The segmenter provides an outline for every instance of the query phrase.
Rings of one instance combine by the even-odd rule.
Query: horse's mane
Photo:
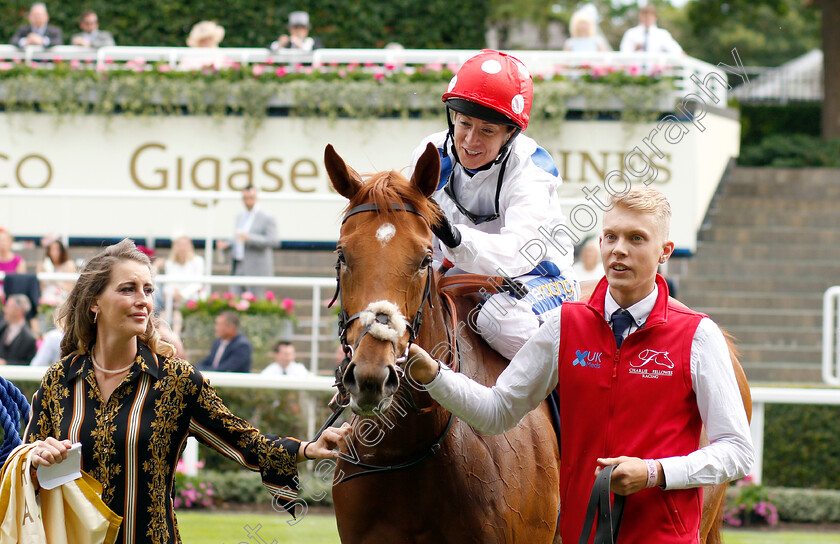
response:
[[[378,213],[382,214],[388,218],[398,212],[391,208],[390,203],[406,203],[414,207],[418,213],[428,220],[432,224],[436,224],[441,217],[442,213],[436,203],[421,193],[419,189],[401,174],[392,170],[368,175],[364,184],[349,203],[345,212],[363,203],[375,203],[379,208]]]

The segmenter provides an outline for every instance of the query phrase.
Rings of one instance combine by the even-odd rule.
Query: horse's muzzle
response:
[[[343,379],[344,385],[351,397],[351,407],[353,411],[362,415],[373,415],[384,399],[393,396],[399,388],[399,377],[395,364],[388,364],[384,366],[367,364],[361,365],[351,362],[345,371]]]

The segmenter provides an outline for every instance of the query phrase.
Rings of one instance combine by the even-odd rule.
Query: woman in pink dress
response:
[[[12,250],[13,236],[4,228],[0,226],[0,272],[9,273],[26,273],[26,261],[19,255],[15,254]],[[3,282],[0,279],[0,291],[2,291]]]

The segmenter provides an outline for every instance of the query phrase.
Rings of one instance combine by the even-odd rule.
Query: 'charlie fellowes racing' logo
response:
[[[669,351],[658,351],[650,349],[646,349],[638,354],[638,360],[631,360],[629,372],[632,374],[637,374],[644,378],[648,378],[657,379],[661,376],[672,376],[673,372],[674,364],[669,357]]]

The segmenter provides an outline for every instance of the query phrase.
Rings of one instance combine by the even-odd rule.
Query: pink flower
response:
[[[106,57],[104,61],[107,64],[112,64],[114,62],[113,58],[107,57]]]
[[[255,77],[258,77],[263,74],[265,70],[264,66],[260,64],[257,64],[252,66],[252,72]]]
[[[12,69],[14,65],[13,63],[9,62],[4,62],[0,63],[0,71],[7,71]]]
[[[248,291],[246,291],[242,293],[241,298],[250,302],[253,302],[257,300],[255,295]]]
[[[641,69],[637,66],[630,66],[627,70],[628,74],[632,75],[634,76],[639,74],[640,70]]]
[[[57,64],[61,64],[63,61],[61,57],[59,56],[54,56],[52,60],[53,63]]]
[[[273,301],[272,302],[276,300],[276,296],[273,291],[269,291],[271,290],[267,291],[266,290],[265,296],[266,300],[271,301]]]
[[[211,301],[215,301],[220,299],[220,295],[217,293],[212,293],[209,298]]]
[[[101,73],[106,71],[107,70],[106,66],[102,65],[97,65],[96,70],[97,72]]]
[[[337,72],[340,78],[345,78],[347,74],[347,72],[343,69],[339,69]]]
[[[250,306],[251,303],[247,300],[243,299],[238,302],[238,303],[234,304],[235,309],[242,312],[247,311]]]
[[[193,310],[198,307],[198,303],[194,300],[188,300],[186,304],[186,308],[192,310]]]
[[[282,307],[287,313],[291,314],[294,310],[295,304],[293,300],[289,298],[284,298],[281,302]]]
[[[275,70],[275,75],[278,77],[282,77],[286,75],[287,71],[285,67],[281,66]]]
[[[162,64],[157,67],[157,71],[160,73],[166,73],[171,71],[172,67],[168,64]]]
[[[231,300],[234,298],[234,294],[231,292],[226,292],[222,294],[222,298],[226,300]]]
[[[396,67],[397,66],[393,63],[386,63],[384,66],[385,70],[393,71]]]
[[[74,71],[79,69],[81,67],[81,63],[78,59],[74,59],[70,61],[69,66],[70,64],[70,69]]]
[[[385,76],[383,73],[377,73],[373,76],[376,81],[380,81],[384,80]]]

